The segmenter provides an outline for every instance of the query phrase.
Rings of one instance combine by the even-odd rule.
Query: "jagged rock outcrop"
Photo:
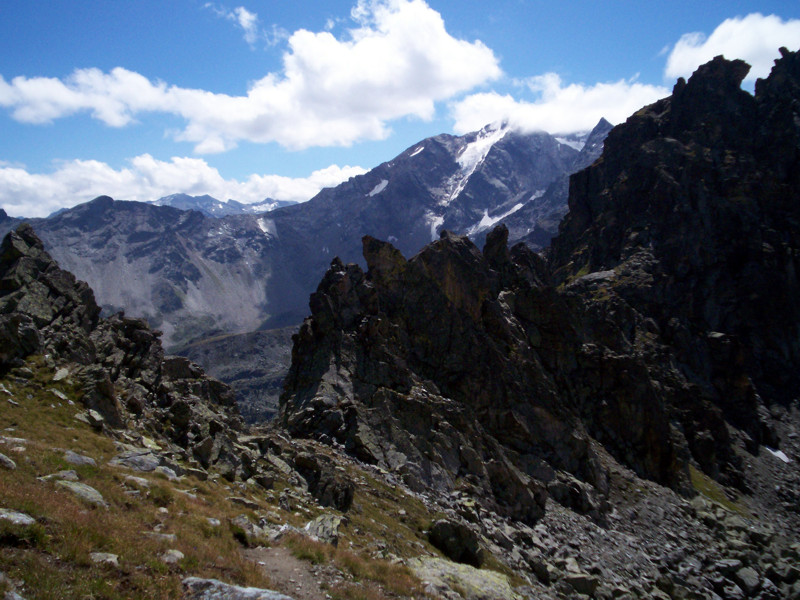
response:
[[[252,454],[236,447],[236,436],[243,426],[235,408],[234,394],[229,387],[207,376],[186,358],[165,356],[158,331],[151,330],[143,320],[125,317],[121,312],[103,320],[91,289],[53,261],[30,226],[24,224],[4,238],[0,248],[0,368],[3,372],[22,365],[22,359],[32,354],[44,354],[49,362],[78,383],[82,391],[82,401],[95,425],[115,429],[130,429],[164,438],[187,451],[187,457],[206,467],[215,464],[231,478],[254,475]]]
[[[468,239],[447,233],[408,262],[390,245],[366,236],[363,249],[369,270],[335,261],[311,300],[312,314],[296,335],[293,362],[282,401],[282,420],[292,433],[338,441],[359,458],[395,470],[416,489],[461,490],[486,499],[491,510],[529,523],[541,516],[549,486],[560,501],[600,518],[606,476],[581,419],[582,403],[592,383],[568,383],[575,377],[592,374],[580,319],[586,318],[580,302],[543,285],[544,263],[522,244],[506,249],[507,230],[500,227],[489,236],[483,255]],[[656,406],[625,406],[629,413],[607,424],[643,473],[668,482],[679,479],[674,451]],[[631,418],[639,419],[639,436],[628,433]],[[634,392],[643,397],[649,388],[645,381]],[[587,491],[578,484],[570,488],[564,481],[588,482]],[[603,384],[613,390],[613,377]],[[624,364],[629,368],[637,366],[632,359]]]
[[[672,96],[643,109],[609,134],[601,159],[571,179],[570,209],[546,262],[521,245],[507,249],[507,229],[493,230],[482,253],[468,239],[447,233],[408,261],[391,245],[365,236],[363,246],[368,270],[335,259],[310,302],[311,314],[295,337],[292,366],[281,401],[281,421],[293,434],[338,442],[358,458],[395,470],[413,487],[471,491],[497,513],[528,522],[540,516],[547,490],[552,498],[602,521],[607,478],[597,445],[638,474],[690,495],[690,464],[725,484],[748,490],[743,453],[781,444],[776,414],[796,398],[800,368],[800,311],[797,273],[800,257],[798,182],[800,56],[784,50],[772,73],[751,96],[739,88],[748,65],[718,57],[676,85]]]

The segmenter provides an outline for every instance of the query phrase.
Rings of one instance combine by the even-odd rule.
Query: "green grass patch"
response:
[[[286,537],[284,544],[297,559],[309,561],[313,564],[323,564],[328,562],[332,559],[336,552],[335,548],[331,545],[313,540],[303,535],[293,534]]]
[[[728,498],[722,487],[719,484],[697,468],[690,464],[689,469],[691,484],[695,490],[713,502],[718,504],[729,511],[737,513],[743,516],[750,516],[748,510],[743,505]]]

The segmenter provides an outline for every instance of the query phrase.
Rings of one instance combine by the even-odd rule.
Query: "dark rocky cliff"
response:
[[[699,69],[687,83],[679,79],[672,96],[639,111],[609,135],[603,159],[573,178],[569,213],[551,250],[556,279],[587,297],[609,297],[600,306],[633,311],[650,326],[653,351],[666,351],[670,368],[656,360],[648,369],[660,381],[671,371],[678,386],[668,400],[670,420],[681,428],[694,457],[713,475],[720,469],[736,478],[729,429],[707,415],[717,413],[754,452],[760,444],[775,446],[780,442],[769,422],[769,407],[786,406],[797,397],[800,357],[800,314],[798,273],[800,249],[798,86],[800,79],[800,56],[784,50],[768,80],[759,80],[754,97],[738,88],[749,67],[741,61],[727,61],[719,57]]]
[[[281,420],[293,434],[341,443],[359,458],[396,470],[413,486],[466,491],[483,498],[491,509],[518,519],[537,518],[547,496],[602,519],[609,456],[643,476],[691,495],[693,469],[745,491],[754,487],[747,465],[762,449],[795,444],[784,419],[796,402],[800,365],[800,316],[797,273],[800,257],[798,182],[800,56],[784,50],[770,77],[757,85],[755,97],[739,89],[748,65],[719,57],[698,69],[688,82],[679,79],[672,96],[643,109],[610,133],[601,159],[572,178],[568,214],[546,262],[521,245],[507,249],[507,230],[500,227],[489,236],[482,254],[468,239],[446,234],[408,261],[392,246],[366,236],[363,248],[368,270],[334,260],[310,302],[312,314],[295,338],[292,366],[281,401]],[[780,490],[784,501],[797,508],[797,489],[791,485]]]

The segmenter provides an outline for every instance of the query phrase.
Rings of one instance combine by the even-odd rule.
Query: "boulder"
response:
[[[147,450],[130,450],[122,453],[111,460],[109,464],[115,466],[121,466],[129,468],[136,471],[145,472],[150,472],[155,470],[162,462],[161,458],[154,452]]]
[[[56,485],[66,489],[81,500],[96,507],[108,508],[108,504],[97,490],[90,486],[84,483],[66,480],[57,480]]]
[[[35,352],[41,347],[42,342],[38,331],[31,317],[27,315],[18,313],[14,314],[0,314],[0,368],[5,369],[12,365],[14,359],[22,359]]]
[[[256,546],[266,541],[268,536],[268,532],[258,525],[252,523],[246,515],[240,515],[230,520],[230,524],[235,537],[243,544],[247,546]]]
[[[352,505],[355,489],[353,482],[348,479],[344,473],[336,470],[330,461],[313,455],[309,453],[300,453],[294,458],[295,468],[306,480],[309,491],[322,506],[330,506],[345,513]]]
[[[183,579],[184,595],[184,600],[292,600],[292,598],[274,591],[258,588],[238,586],[224,583],[214,579],[204,579],[193,577]]]
[[[428,538],[431,544],[441,551],[450,559],[456,562],[463,563],[476,567],[480,567],[484,559],[484,552],[480,546],[477,534],[469,527],[459,522],[448,520],[438,520],[432,524],[428,533]]]
[[[29,526],[35,524],[36,520],[32,517],[24,513],[3,508],[0,508],[0,520],[6,521],[14,525],[23,526]]]
[[[159,557],[162,562],[169,565],[174,565],[180,562],[184,558],[184,554],[178,550],[174,549],[169,549],[160,555]]]
[[[73,465],[80,466],[87,465],[92,466],[96,466],[96,462],[93,458],[83,455],[82,455],[68,449],[64,454],[64,459],[69,463]]]
[[[17,467],[16,463],[12,459],[8,457],[4,454],[0,453],[0,467],[4,468],[8,470],[15,470]]]
[[[306,534],[322,542],[337,546],[339,539],[339,528],[346,520],[342,517],[337,515],[327,514],[323,514],[306,524],[303,530]]]
[[[116,567],[119,567],[119,559],[118,555],[110,553],[100,552],[92,552],[89,556],[92,563]]]
[[[489,569],[480,569],[464,564],[460,564],[433,557],[422,557],[408,560],[408,566],[423,583],[428,584],[432,597],[460,597],[466,600],[517,600],[519,597],[511,586],[508,579],[505,575]]]

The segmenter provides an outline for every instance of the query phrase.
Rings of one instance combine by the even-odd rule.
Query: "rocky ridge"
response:
[[[549,577],[552,559],[523,558],[525,544],[511,535],[504,548],[520,551],[514,566],[554,585],[554,594],[598,594],[598,583],[615,579],[606,569],[635,584],[613,595],[688,597],[796,597],[793,583],[766,574],[787,555],[800,521],[798,486],[798,305],[798,180],[800,55],[784,50],[768,79],[757,82],[755,97],[739,89],[748,65],[719,57],[699,68],[688,82],[679,79],[671,97],[644,108],[610,133],[600,160],[570,179],[570,211],[545,261],[521,244],[508,249],[506,227],[494,229],[481,252],[470,240],[447,232],[408,261],[393,245],[365,236],[362,249],[368,270],[335,259],[310,301],[311,314],[295,337],[292,365],[281,401],[281,422],[292,434],[339,446],[357,459],[391,471],[413,490],[449,498],[450,516],[504,547],[493,523],[506,522],[515,533],[524,525],[578,535],[583,558],[593,555],[595,580],[562,557],[560,575]],[[614,535],[628,536],[615,555]],[[660,520],[670,523],[665,531],[653,532]]]
[[[212,466],[233,480],[245,471],[248,477],[258,474],[248,453],[237,447],[236,441],[244,426],[236,408],[232,389],[207,375],[187,358],[165,355],[160,340],[160,332],[153,330],[142,320],[126,317],[122,312],[103,319],[89,286],[57,266],[28,225],[21,225],[17,231],[8,234],[0,247],[0,331],[2,351],[0,363],[3,372],[23,366],[25,357],[43,354],[47,363],[79,386],[86,411],[83,416],[96,428],[110,432],[117,430],[168,440],[176,452],[193,467],[200,469]]]
[[[208,195],[198,196],[193,196],[186,194],[174,194],[157,199],[152,203],[161,206],[169,206],[183,210],[196,210],[209,217],[221,217],[229,215],[248,214],[260,214],[277,208],[294,204],[292,201],[283,201],[267,199],[251,204],[244,204],[231,199],[223,202]]]

